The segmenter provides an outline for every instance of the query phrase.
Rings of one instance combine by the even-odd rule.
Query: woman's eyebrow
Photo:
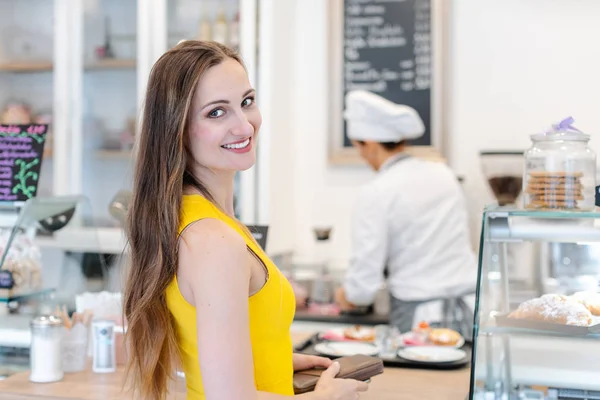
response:
[[[203,109],[211,105],[220,104],[228,104],[231,102],[228,100],[214,100],[202,106],[201,109]],[[244,93],[242,97],[245,97],[251,93],[255,91],[255,89],[251,88]]]

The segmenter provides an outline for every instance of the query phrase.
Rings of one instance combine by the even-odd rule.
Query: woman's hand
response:
[[[315,387],[314,393],[318,399],[327,400],[354,400],[359,399],[359,393],[368,390],[368,384],[364,382],[352,379],[341,379],[335,378],[339,372],[340,366],[338,362],[333,362],[329,368],[322,373]]]
[[[319,367],[327,368],[333,363],[330,359],[323,357],[293,353],[293,367],[294,371],[308,370],[312,368]]]

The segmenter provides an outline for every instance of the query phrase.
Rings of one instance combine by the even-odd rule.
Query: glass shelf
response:
[[[550,211],[542,210],[538,211],[534,210],[519,209],[519,208],[494,205],[490,205],[485,208],[485,213],[491,217],[489,218],[502,217],[525,217],[535,219],[579,219],[583,218],[590,219],[600,219],[600,212],[592,211]]]
[[[478,328],[478,333],[481,335],[496,335],[525,336],[565,338],[587,340],[600,340],[600,333],[590,333],[586,335],[576,335],[560,332],[535,329],[490,325],[486,325]]]
[[[486,207],[484,212],[485,230],[485,239],[490,241],[505,242],[540,241],[571,243],[584,242],[600,242],[600,212],[556,211],[543,211],[527,210],[510,207],[502,207],[495,205]]]

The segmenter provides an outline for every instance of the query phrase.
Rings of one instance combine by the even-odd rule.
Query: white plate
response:
[[[419,362],[430,363],[450,362],[462,360],[466,357],[466,353],[462,350],[449,347],[431,346],[415,346],[413,347],[408,347],[403,349],[398,352],[398,356],[408,360]]]
[[[410,344],[406,345],[403,338],[410,338],[413,334],[412,332],[408,332],[403,334],[397,339],[395,343],[396,343],[397,347],[409,348],[418,347],[427,347],[434,346],[432,347],[455,348],[461,348],[465,343],[465,339],[461,336],[460,340],[454,345],[450,346],[438,345],[430,344],[416,345]]]
[[[344,342],[322,342],[315,345],[314,349],[321,354],[335,357],[348,356],[359,354],[371,356],[377,355],[380,352],[376,345],[364,342],[358,342],[346,341]]]

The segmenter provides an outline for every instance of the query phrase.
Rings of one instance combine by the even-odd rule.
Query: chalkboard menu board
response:
[[[349,91],[357,89],[371,91],[393,102],[414,107],[425,123],[426,131],[421,138],[411,141],[412,145],[431,146],[431,65],[432,53],[431,0],[344,0],[343,25],[343,96]],[[352,146],[346,135],[346,125],[344,121],[344,147]]]
[[[37,191],[45,141],[48,125],[43,124],[21,125],[0,125],[0,201],[25,201],[35,196]]]

